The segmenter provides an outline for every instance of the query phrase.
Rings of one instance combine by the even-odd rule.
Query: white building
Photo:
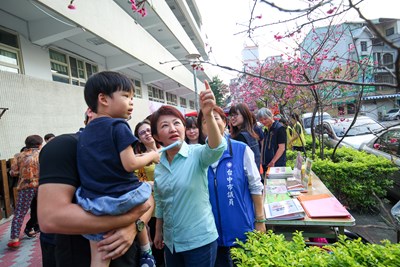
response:
[[[203,89],[202,80],[211,80],[212,76],[207,69],[203,72],[198,71],[196,79],[185,57],[190,54],[198,54],[200,59],[207,60],[202,30],[202,19],[195,0],[153,0],[146,3],[147,14],[144,18],[139,14],[132,11],[128,0],[95,0],[75,1],[75,10],[67,9],[69,1],[59,0],[0,0],[0,158],[10,158],[23,147],[26,136],[36,134],[43,136],[48,133],[60,134],[75,132],[82,126],[86,107],[83,97],[83,87],[87,79],[92,73],[104,70],[118,71],[125,74],[133,80],[135,85],[135,93],[133,118],[129,122],[132,129],[140,121],[163,104],[175,105],[184,113],[195,109],[195,80],[199,90]],[[163,64],[159,62],[171,62]]]
[[[300,50],[303,58],[308,56],[313,55],[314,59],[310,64],[317,60],[323,60],[320,66],[319,73],[327,72],[341,66],[345,67],[348,61],[357,62],[367,59],[369,63],[367,67],[364,78],[359,71],[354,77],[354,81],[364,83],[372,82],[377,83],[395,84],[393,72],[395,71],[394,62],[397,56],[397,51],[383,42],[378,35],[373,32],[365,22],[346,22],[341,24],[317,28],[310,31],[301,45]],[[373,87],[375,86],[365,86],[361,111],[376,119],[380,119],[387,109],[388,110],[400,104],[400,95],[397,89],[385,86]],[[398,47],[400,43],[400,20],[390,18],[381,18],[372,21],[382,35]],[[332,104],[332,108],[337,111],[341,110],[348,114],[354,113],[354,102],[360,88],[349,91],[334,90]]]

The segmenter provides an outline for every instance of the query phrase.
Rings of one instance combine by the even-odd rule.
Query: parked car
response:
[[[342,145],[348,146],[359,150],[361,143],[368,142],[374,138],[376,133],[378,133],[385,129],[382,125],[373,119],[369,117],[365,116],[358,116],[356,121],[342,141],[341,144]],[[324,134],[324,137],[328,144],[334,147],[338,142],[345,134],[347,130],[350,126],[354,118],[341,118],[339,119],[332,119],[323,121],[322,125],[318,124],[315,130],[316,134]]]
[[[387,112],[388,113],[384,115],[383,118],[384,121],[396,120],[400,120],[400,109],[398,108],[393,108],[395,109],[391,109]]]
[[[306,133],[309,134],[311,134],[311,130],[312,114],[314,113],[310,112],[309,113],[305,113],[301,115],[301,117],[302,123]],[[320,119],[321,113],[316,113],[314,120],[314,127],[318,124],[320,123]],[[323,112],[322,116],[322,120],[328,120],[332,118],[330,114],[326,112]]]
[[[400,167],[400,126],[396,126],[383,131],[376,136],[368,142],[361,144],[360,149],[361,150],[374,155],[384,157],[390,160],[395,164]],[[388,191],[388,196],[396,201],[400,201],[400,171],[397,171],[393,177],[394,183],[394,187]]]

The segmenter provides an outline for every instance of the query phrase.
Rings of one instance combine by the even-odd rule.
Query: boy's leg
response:
[[[108,267],[110,264],[110,259],[108,260],[103,260],[102,257],[104,256],[104,252],[99,252],[97,249],[97,243],[99,242],[92,240],[90,240],[91,258],[91,267],[98,267],[96,266],[103,267]]]
[[[138,238],[139,240],[141,253],[140,262],[140,266],[153,267],[157,266],[156,265],[154,257],[152,254],[151,246],[149,240],[148,232],[147,231],[147,227],[146,227],[138,234]]]

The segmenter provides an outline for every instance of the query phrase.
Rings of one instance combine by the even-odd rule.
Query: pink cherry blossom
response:
[[[374,149],[375,149],[379,150],[381,146],[380,144],[376,143],[373,145]]]

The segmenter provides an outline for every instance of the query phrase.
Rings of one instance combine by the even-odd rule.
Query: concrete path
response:
[[[7,244],[10,238],[11,224],[12,217],[6,220],[0,221],[0,266],[9,267],[42,267],[41,249],[40,248],[39,235],[34,238],[28,238],[23,232],[26,223],[29,218],[29,215],[25,216],[25,220],[21,232],[20,237],[21,245],[19,249],[13,250],[8,248]]]

